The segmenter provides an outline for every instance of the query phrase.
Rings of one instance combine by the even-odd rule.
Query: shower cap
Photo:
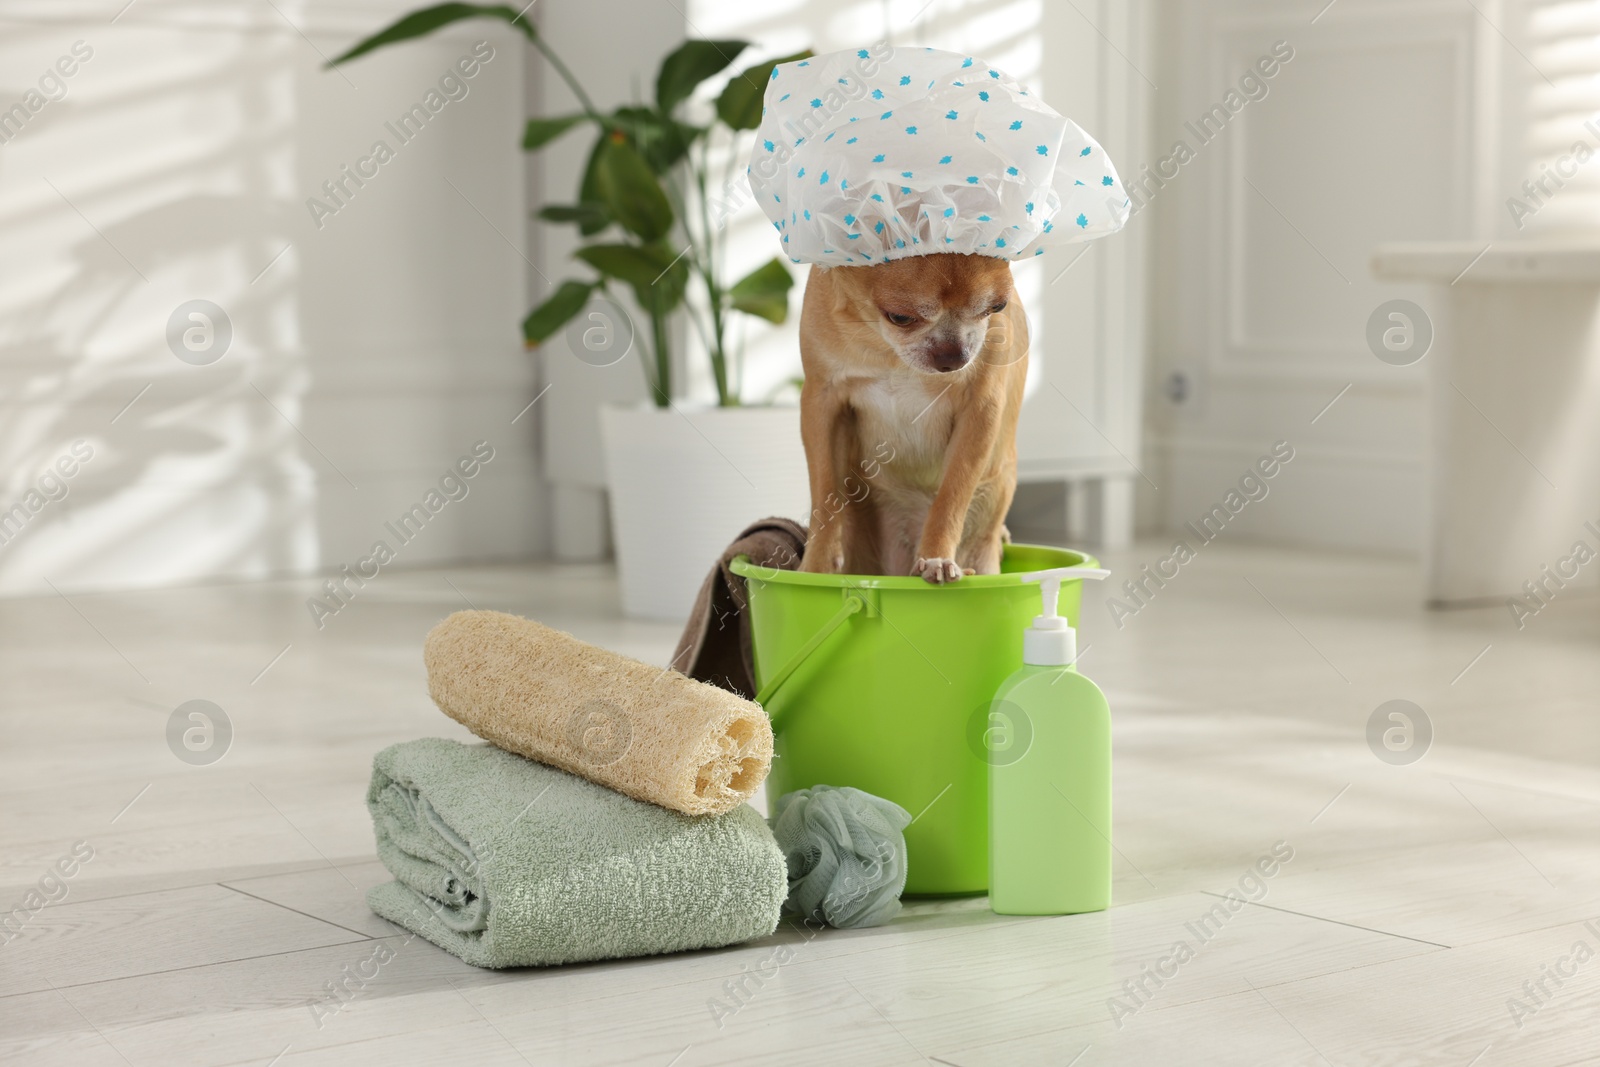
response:
[[[897,915],[907,872],[907,848],[902,832],[912,819],[909,813],[897,804],[854,788],[820,785],[785,794],[776,803],[772,824],[774,836],[785,855],[788,871],[789,894],[784,906],[792,913],[839,928],[880,926]]]
[[[861,265],[938,252],[975,254],[1015,260],[1041,255],[1047,243],[1073,244],[1111,234],[1126,223],[1131,205],[1111,161],[1097,142],[1003,72],[972,56],[931,49],[893,48],[883,44],[777,65],[766,87],[763,115],[747,170],[751,189],[773,224],[791,261],[834,265]]]

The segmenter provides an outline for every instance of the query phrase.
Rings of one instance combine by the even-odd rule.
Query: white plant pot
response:
[[[606,405],[601,408],[601,429],[623,609],[628,617],[682,622],[687,618],[702,581],[728,544],[749,524],[772,515],[804,521],[809,508],[809,488],[797,407],[698,408]]]

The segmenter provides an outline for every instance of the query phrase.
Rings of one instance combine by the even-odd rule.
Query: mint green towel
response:
[[[760,815],[745,804],[723,815],[689,816],[634,799],[557,769],[487,746],[438,739],[422,739],[391,746],[376,755],[367,801],[374,822],[378,856],[397,880],[372,888],[366,898],[373,911],[479,967],[499,968],[629,957],[727,945],[773,933],[788,886],[784,857]]]

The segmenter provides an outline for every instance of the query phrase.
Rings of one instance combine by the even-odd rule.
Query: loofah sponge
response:
[[[692,815],[725,813],[751,797],[766,778],[772,759],[774,737],[761,707],[729,692],[588,644],[540,623],[496,611],[461,611],[443,620],[427,636],[424,648],[430,694],[439,707],[478,736],[506,750],[569,771],[634,798]]]
[[[909,813],[898,805],[855,788],[820,785],[786,794],[778,800],[772,820],[773,833],[787,860],[789,891],[785,906],[788,910],[838,928],[870,927],[886,923],[898,913],[907,873],[907,847],[902,832],[912,819]]]

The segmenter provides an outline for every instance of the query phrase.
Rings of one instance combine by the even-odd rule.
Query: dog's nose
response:
[[[961,369],[967,362],[967,357],[960,343],[940,343],[929,350],[929,358],[932,368],[939,372],[950,372]]]

